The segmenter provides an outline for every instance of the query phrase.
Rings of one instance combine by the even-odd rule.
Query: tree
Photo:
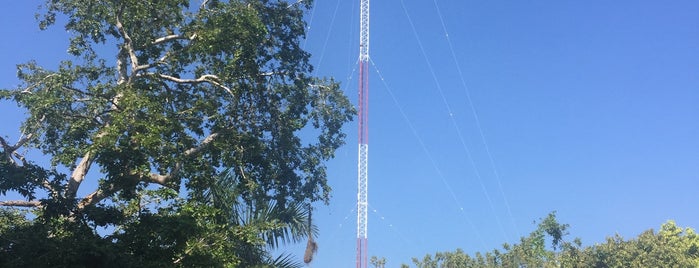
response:
[[[606,238],[606,242],[582,248],[580,238],[569,241],[565,239],[569,225],[558,223],[555,212],[551,212],[546,218],[540,220],[536,230],[526,237],[522,237],[519,243],[514,245],[504,244],[502,252],[496,249],[484,254],[477,252],[472,257],[459,249],[453,252],[438,252],[433,256],[428,254],[421,260],[413,257],[413,263],[419,268],[427,267],[434,268],[485,267],[563,267],[567,268],[598,267],[699,267],[699,237],[693,229],[677,227],[673,221],[669,221],[662,225],[657,234],[652,230],[645,231],[634,239],[625,240],[619,235]],[[404,264],[400,267],[410,267]]]
[[[230,209],[241,203],[253,215],[277,207],[281,210],[318,201],[328,202],[330,190],[324,164],[345,141],[341,127],[353,117],[354,109],[333,80],[312,77],[308,53],[300,48],[299,41],[305,34],[304,10],[310,6],[310,1],[289,2],[281,0],[194,1],[178,0],[150,1],[122,0],[101,1],[47,0],[38,26],[43,29],[65,19],[65,29],[72,34],[68,50],[72,58],[61,62],[58,70],[47,70],[30,61],[18,66],[19,88],[0,90],[0,98],[12,101],[28,112],[21,129],[23,134],[15,143],[0,136],[0,194],[19,193],[24,200],[0,200],[0,206],[32,208],[23,218],[17,218],[15,209],[3,214],[3,237],[11,230],[34,235],[43,245],[26,238],[4,243],[0,253],[6,256],[21,256],[39,248],[48,254],[32,261],[38,266],[94,266],[96,260],[102,266],[136,263],[143,266],[209,264],[213,266],[241,264],[246,258],[226,252],[259,244],[260,235],[289,223],[289,218],[252,225],[236,224],[230,220]],[[212,203],[210,193],[227,170],[237,177],[229,192],[237,203],[221,204]],[[21,153],[23,148],[37,149],[50,158],[49,166],[39,165]]]
[[[678,227],[673,221],[669,221],[661,226],[660,230],[656,233],[652,229],[644,232],[634,239],[629,240],[625,240],[619,235],[608,237],[605,243],[595,245],[589,248],[585,249],[585,261],[587,266],[604,267],[695,267],[699,266],[699,236],[690,228],[684,228]]]
[[[571,245],[562,238],[567,234],[568,225],[558,223],[555,212],[551,212],[546,218],[540,220],[536,230],[526,237],[522,237],[519,244],[510,245],[506,244],[503,245],[504,253],[496,249],[491,252],[487,252],[483,254],[477,251],[472,258],[461,249],[458,249],[453,252],[438,252],[433,256],[428,254],[421,260],[413,258],[413,262],[418,268],[427,267],[433,268],[490,267],[558,267],[558,261],[556,252],[549,250],[546,244],[546,238],[547,234],[551,238],[552,248],[566,248]]]
[[[372,256],[370,259],[370,261],[371,265],[375,268],[384,268],[386,264],[386,260],[384,256],[380,258],[376,256]]]
[[[547,249],[546,242],[547,234],[551,240],[551,248],[554,250],[559,247],[564,243],[563,237],[568,234],[567,229],[569,226],[566,224],[560,224],[556,219],[556,211],[549,213],[546,218],[540,220],[536,230],[531,233],[528,237],[522,237],[519,244],[510,246],[506,244],[502,247],[508,252],[502,254],[501,259],[504,267],[557,267],[557,252]]]

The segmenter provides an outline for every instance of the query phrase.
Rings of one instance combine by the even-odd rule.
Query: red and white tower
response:
[[[360,0],[360,38],[359,61],[359,99],[358,103],[359,107],[358,118],[358,188],[357,211],[357,268],[368,268],[367,234],[368,190],[368,112],[369,83],[368,81],[369,59],[369,0]]]

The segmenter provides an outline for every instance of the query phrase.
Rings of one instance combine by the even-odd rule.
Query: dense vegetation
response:
[[[422,268],[456,268],[479,267],[495,268],[526,267],[601,267],[625,268],[630,267],[699,267],[699,237],[692,228],[679,228],[673,221],[668,221],[660,227],[659,231],[649,230],[642,233],[635,238],[626,240],[618,235],[607,238],[605,242],[590,246],[582,247],[580,239],[567,240],[569,225],[558,223],[554,212],[539,222],[538,228],[526,237],[522,237],[518,243],[513,245],[504,244],[501,250],[496,249],[489,252],[470,255],[459,249],[452,252],[438,252],[433,255],[428,254],[422,258],[413,258],[413,267]],[[386,260],[382,258],[372,258],[372,264],[376,267],[385,267]],[[401,267],[412,267],[404,263]]]
[[[299,48],[299,40],[305,36],[304,12],[311,6],[310,1],[259,0],[203,1],[173,0],[107,0],[103,1],[47,0],[38,16],[40,29],[65,22],[65,29],[71,36],[67,59],[55,70],[46,69],[31,61],[18,66],[19,87],[0,90],[0,100],[15,102],[27,115],[21,126],[22,136],[14,140],[0,136],[0,222],[0,267],[203,267],[300,266],[291,256],[270,257],[270,249],[286,242],[308,241],[311,246],[316,231],[310,219],[311,204],[328,201],[330,192],[324,164],[345,141],[340,127],[351,119],[355,111],[334,81],[312,77],[308,53]],[[33,160],[27,152],[39,152],[44,156]]]

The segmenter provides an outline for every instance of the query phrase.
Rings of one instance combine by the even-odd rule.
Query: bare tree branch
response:
[[[20,138],[15,144],[15,145],[10,146],[9,149],[12,152],[16,151],[18,149],[28,142],[34,135],[35,134],[31,133],[26,135],[22,134]]]
[[[0,136],[0,146],[2,147],[4,155],[8,160],[12,160],[11,155],[14,150],[11,150],[12,146],[10,146],[4,138]]]
[[[77,167],[74,169],[66,187],[65,196],[67,198],[74,198],[77,191],[80,185],[81,184],[90,168],[91,164],[93,161],[93,157],[91,153],[87,152],[83,157]]]
[[[189,256],[189,255],[194,248],[197,248],[193,246],[185,250],[184,254],[180,257],[174,261],[173,260],[173,264],[176,264],[180,262],[187,256]],[[198,243],[202,244],[205,240],[205,237],[201,237],[198,241]],[[205,245],[208,246],[212,246],[210,245]]]
[[[164,61],[172,54],[172,51],[168,51],[161,57],[157,61],[147,64],[143,65],[139,65],[134,71],[134,73],[138,73],[142,70],[146,70],[167,62]],[[155,45],[166,42],[172,40],[185,39],[190,41],[195,40],[193,39],[197,37],[197,33],[188,38],[181,35],[177,35],[173,34],[156,39],[151,45]]]
[[[55,73],[52,73],[41,79],[42,80],[29,86],[21,91],[23,93],[25,93],[32,94],[31,90],[36,87],[42,82],[51,77],[59,75]]]
[[[176,164],[172,171],[168,174],[163,175],[159,174],[151,173],[149,177],[150,181],[162,185],[164,185],[178,173],[181,167],[181,163],[176,163]],[[198,153],[211,143],[221,134],[218,133],[212,133],[203,140],[198,146],[190,148],[184,152],[184,156],[187,157]]]
[[[178,34],[173,34],[171,35],[170,35],[158,38],[151,43],[153,45],[155,45],[173,40],[184,39],[188,40],[191,38],[188,38],[182,35]]]
[[[135,71],[139,65],[138,63],[138,59],[132,45],[132,40],[122,24],[121,19],[125,6],[123,3],[119,11],[116,15],[115,19],[115,25],[120,33],[124,39],[124,48],[128,54],[131,62],[131,69]]]
[[[149,69],[158,65],[164,64],[166,59],[170,56],[170,52],[168,52],[156,61],[152,63],[147,64],[138,66],[134,71],[134,73],[137,73],[143,70]]]
[[[119,79],[118,77],[117,84],[119,85],[123,84],[128,78],[128,73],[126,65],[127,56],[125,52],[124,53],[124,48],[120,48],[117,57],[117,62],[116,67],[119,74]]]
[[[65,197],[70,199],[75,198],[77,192],[80,186],[88,172],[94,160],[94,155],[89,151],[85,153],[80,162],[73,171],[65,189],[64,196]],[[111,103],[111,109],[102,113],[107,113],[111,111],[119,109],[118,105],[119,99],[123,94],[119,93],[112,99],[108,101]],[[98,139],[102,137],[107,134],[104,130],[96,134],[95,138]],[[105,127],[109,126],[109,121],[102,122]],[[119,77],[120,83],[123,83],[125,79],[124,77]],[[97,120],[96,118],[101,115],[97,115],[96,117],[91,119]]]
[[[9,161],[16,167],[21,168],[17,162],[12,156],[16,158],[21,161],[23,166],[27,166],[28,164],[24,156],[15,151],[17,150],[16,149],[9,154],[7,154],[6,148],[5,150],[7,144],[4,139],[0,137],[0,143],[4,149],[4,153]],[[53,195],[56,195],[57,192],[55,188],[50,184],[48,180],[44,179],[42,182],[42,186]],[[0,206],[3,206],[2,202],[0,202]],[[10,203],[14,202],[16,201],[10,201],[12,202]],[[19,141],[18,144],[16,145],[19,145]]]
[[[23,134],[15,145],[10,146],[4,138],[0,137],[0,144],[3,148],[3,152],[6,158],[17,167],[19,167],[19,165],[15,158],[21,162],[23,166],[27,166],[28,162],[23,155],[16,151],[31,139],[35,135],[32,133],[25,135]],[[57,192],[56,190],[45,178],[42,182],[42,186],[54,196]],[[0,205],[5,206],[25,206],[23,205],[6,205],[1,202],[0,201]],[[5,201],[9,204],[14,204],[19,201]],[[24,202],[29,202],[27,201],[21,201]]]
[[[16,158],[21,161],[23,166],[29,165],[23,155],[19,154],[16,150],[29,140],[34,135],[30,134],[28,135],[23,135],[20,139],[14,146],[10,146],[5,140],[4,138],[0,137],[0,144],[3,149],[3,153],[5,156],[14,166],[19,167],[19,165],[15,159]],[[45,178],[42,182],[42,186],[54,196],[57,192]],[[25,206],[23,205],[7,205],[0,201],[0,206]],[[8,204],[14,204],[19,201],[4,201]]]
[[[42,186],[48,191],[50,192],[51,196],[57,196],[58,194],[57,187],[55,187],[52,185],[50,183],[47,179],[44,179],[42,182]]]
[[[189,149],[185,151],[184,155],[186,156],[190,156],[199,152],[206,146],[213,142],[220,134],[218,133],[212,133],[204,139],[199,146],[194,147]]]
[[[88,195],[79,202],[77,206],[77,211],[82,211],[85,207],[93,205],[98,203],[116,192],[118,190],[112,185],[110,186],[109,186],[105,189],[101,188]]]
[[[162,185],[165,185],[170,180],[179,172],[180,165],[178,162],[172,172],[165,175],[158,174],[152,173],[149,176],[149,181],[155,183]]]
[[[17,157],[17,159],[21,160],[23,164],[27,164],[23,156],[16,152],[16,151],[32,138],[35,136],[31,133],[26,135],[22,134],[20,138],[14,145],[10,145],[4,138],[0,137],[0,145],[2,148],[6,159],[16,165],[18,165],[17,161],[11,156]]]
[[[234,95],[231,89],[223,85],[216,80],[220,80],[218,76],[209,74],[203,75],[198,78],[194,79],[183,79],[163,74],[151,74],[159,77],[176,83],[191,84],[209,83],[223,89],[231,95],[234,96]]]
[[[0,206],[4,206],[21,207],[41,207],[41,203],[38,201],[33,201],[15,200],[12,200],[8,201],[0,201]]]
[[[112,185],[105,188],[101,188],[86,196],[78,205],[78,210],[81,210],[88,206],[96,204],[119,190]],[[155,174],[150,174],[148,178],[150,182],[156,183],[167,187],[168,181],[177,175],[181,167],[181,163],[177,163],[171,173],[165,175]],[[184,156],[188,157],[198,153],[220,136],[220,133],[212,133],[203,140],[198,146],[190,148],[184,152]]]
[[[200,6],[200,9],[205,9],[207,4],[208,4],[209,0],[203,0]]]
[[[185,47],[191,46],[192,42],[198,35],[196,33],[189,37],[186,37],[182,35],[174,35],[176,34],[161,37],[152,42],[151,45],[157,45],[168,41],[175,40],[188,40],[190,41]],[[166,59],[171,55],[172,55],[173,51],[167,51],[161,58],[154,62],[144,65],[140,65],[132,72],[136,73],[142,70],[146,70],[161,64],[164,64]]]
[[[0,147],[1,145],[4,150],[10,151],[9,149],[13,148],[12,147],[4,138],[0,136]]]
[[[247,176],[246,177],[245,172],[242,166],[239,166],[239,169],[242,177],[244,181],[248,181]]]
[[[11,154],[13,154],[13,156],[21,161],[23,165],[27,165],[28,164],[27,160],[26,160],[24,155],[19,153],[20,152],[15,151]]]

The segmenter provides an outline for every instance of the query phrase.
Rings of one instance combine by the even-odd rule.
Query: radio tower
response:
[[[369,60],[369,0],[360,0],[360,38],[359,61],[359,99],[358,103],[359,107],[358,140],[359,144],[358,149],[358,188],[357,211],[357,257],[356,262],[357,268],[368,268],[367,261],[368,256],[367,243],[367,221],[368,201],[367,197],[368,179],[368,98],[369,84],[368,80]]]

